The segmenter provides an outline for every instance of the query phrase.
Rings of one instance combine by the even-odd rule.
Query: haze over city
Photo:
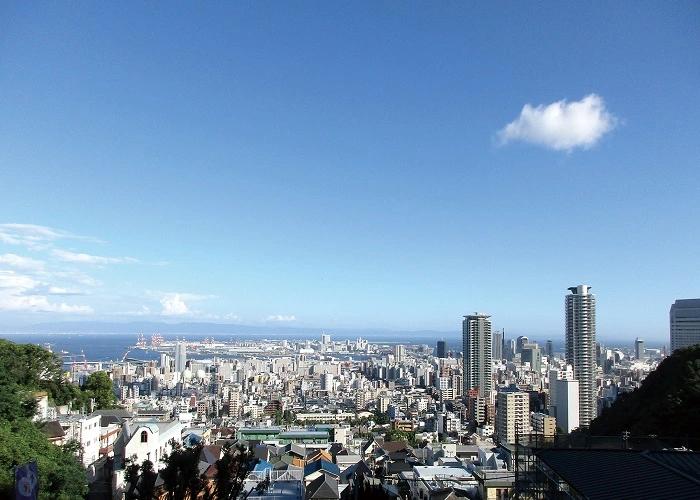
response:
[[[563,338],[566,288],[587,283],[596,295],[596,331],[600,340],[644,337],[647,342],[668,343],[669,307],[676,299],[700,296],[699,218],[700,7],[694,2],[653,3],[645,2],[487,6],[460,3],[424,4],[387,2],[347,4],[257,2],[213,5],[180,4],[163,8],[150,4],[7,4],[0,13],[0,173],[0,326],[62,321],[189,321],[311,328],[461,331],[462,315],[480,311],[492,316],[493,327],[538,338]]]

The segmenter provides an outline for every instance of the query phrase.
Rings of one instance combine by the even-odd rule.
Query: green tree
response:
[[[213,499],[218,500],[222,500],[232,498],[237,498],[242,489],[244,480],[253,459],[253,451],[240,445],[235,447],[227,442],[222,449],[222,457],[216,463],[215,486],[213,492]]]
[[[14,487],[13,466],[23,464],[36,458],[37,462],[38,477],[40,486],[39,495],[39,500],[73,500],[82,499],[87,492],[87,476],[84,468],[70,449],[57,446],[49,442],[39,427],[27,419],[18,419],[12,422],[0,420],[0,489],[0,498],[14,498]]]
[[[411,445],[414,445],[416,440],[416,431],[405,431],[394,429],[395,430],[390,430],[385,433],[384,438],[385,441],[406,442]]]
[[[204,488],[205,480],[199,473],[199,458],[202,448],[201,444],[188,448],[179,443],[174,440],[170,440],[172,450],[170,454],[166,454],[162,460],[164,464],[164,468],[159,471],[164,483],[163,486],[168,500],[195,500]]]
[[[89,375],[85,383],[82,388],[88,399],[94,398],[95,402],[95,409],[111,409],[117,406],[117,399],[115,395],[114,384],[105,371],[97,371]]]
[[[0,394],[0,418],[11,421],[20,418],[30,418],[36,413],[36,392],[45,391],[48,397],[58,405],[70,403],[77,395],[76,389],[65,376],[62,366],[63,362],[57,355],[33,344],[17,344],[4,339],[0,339],[0,387],[4,387]]]

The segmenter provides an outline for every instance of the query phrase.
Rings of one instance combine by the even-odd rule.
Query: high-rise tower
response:
[[[676,349],[690,346],[700,344],[700,299],[681,299],[674,302],[670,309],[670,335],[671,353]]]
[[[466,396],[468,390],[478,389],[480,397],[490,397],[492,389],[492,336],[490,316],[478,312],[473,315],[464,316],[463,325],[463,373],[464,393]]]
[[[635,343],[635,356],[636,360],[644,360],[645,356],[644,343],[643,339],[639,338],[636,338]]]
[[[187,362],[186,353],[186,343],[178,341],[175,347],[175,371],[180,373],[184,371],[186,367],[186,360]]]
[[[446,358],[446,342],[442,339],[437,342],[437,357],[440,358]]]
[[[595,295],[589,293],[590,287],[586,285],[581,285],[569,288],[571,294],[565,296],[566,336],[566,361],[573,366],[574,378],[579,381],[579,425],[587,427],[597,415],[596,357]]]

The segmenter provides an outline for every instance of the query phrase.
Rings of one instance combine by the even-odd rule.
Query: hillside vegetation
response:
[[[654,435],[668,437],[679,437],[700,438],[700,395],[700,344],[692,347],[677,350],[663,361],[658,367],[645,378],[640,387],[633,392],[621,395],[610,408],[605,409],[602,414],[591,423],[590,431],[592,435],[619,435],[626,430],[633,436],[641,436]]]

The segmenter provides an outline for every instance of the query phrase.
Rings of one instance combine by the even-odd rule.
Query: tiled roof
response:
[[[322,459],[308,463],[304,468],[304,475],[305,477],[311,474],[320,470],[324,470],[336,476],[339,476],[339,467],[335,464],[326,460]]]
[[[647,452],[628,450],[562,449],[546,449],[537,453],[538,457],[581,495],[591,500],[619,500],[625,498],[643,499],[648,498],[700,498],[700,481],[691,479],[679,471],[652,460]]]

